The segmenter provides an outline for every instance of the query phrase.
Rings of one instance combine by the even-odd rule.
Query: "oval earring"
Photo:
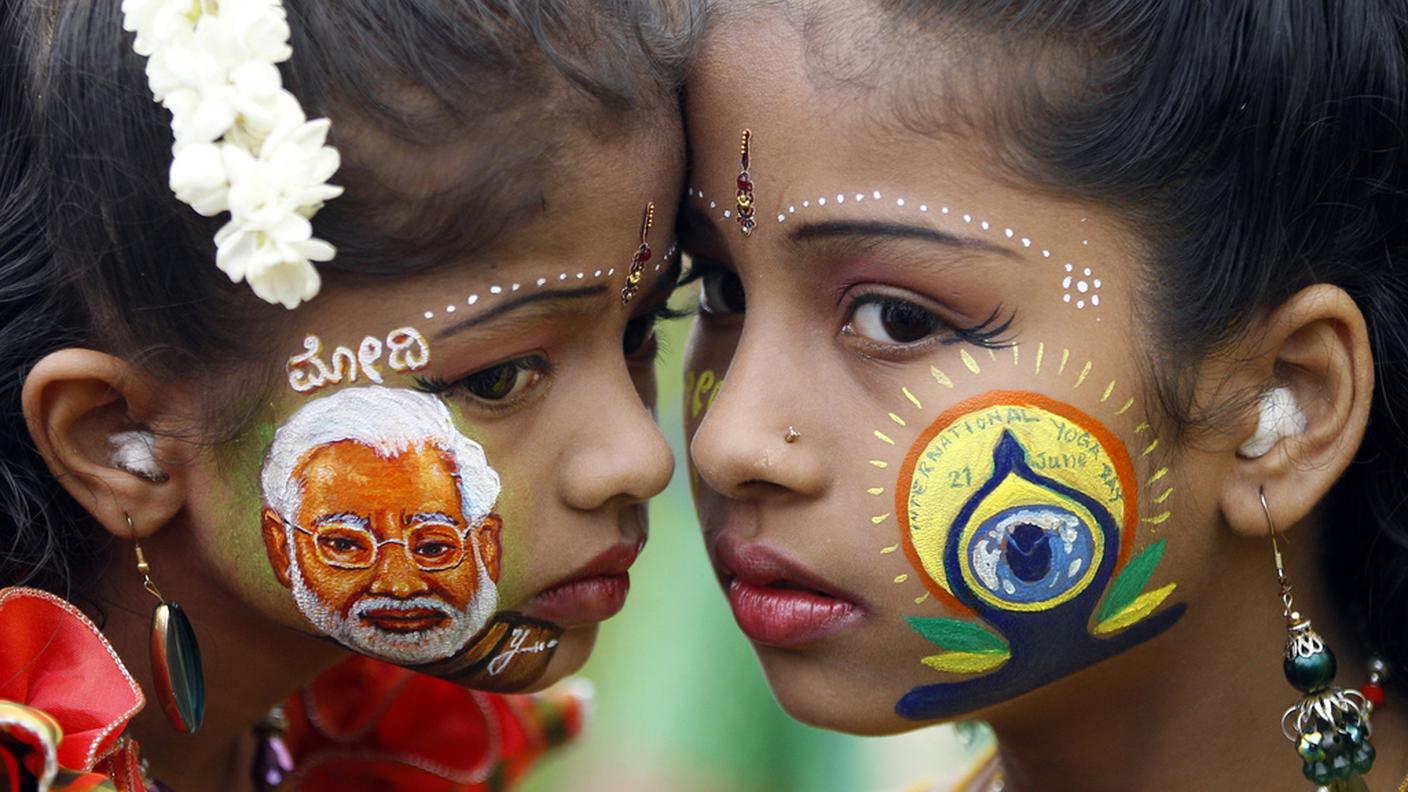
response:
[[[135,526],[131,517],[124,514],[134,542],[138,573],[143,575],[143,587],[159,601],[153,612],[150,645],[153,682],[157,699],[170,725],[179,732],[195,734],[203,722],[205,698],[203,671],[197,638],[190,621],[177,603],[165,599],[150,577],[150,566],[136,537]]]

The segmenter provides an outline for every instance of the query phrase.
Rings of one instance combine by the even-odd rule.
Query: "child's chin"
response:
[[[915,730],[932,724],[907,719],[895,714],[895,704],[903,692],[890,694],[885,684],[870,684],[878,681],[872,677],[842,672],[833,667],[823,670],[812,663],[802,667],[770,657],[762,663],[771,690],[780,707],[793,719],[816,728],[862,736],[888,736]]]
[[[594,624],[564,630],[559,639],[559,643],[543,674],[536,680],[520,691],[514,692],[531,693],[545,690],[563,679],[576,673],[584,666],[591,655],[596,641],[599,625]]]

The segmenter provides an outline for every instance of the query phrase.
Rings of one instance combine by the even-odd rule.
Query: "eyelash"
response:
[[[493,364],[469,373],[452,381],[430,376],[416,376],[413,381],[413,387],[422,392],[439,396],[461,392],[479,407],[491,412],[503,412],[513,409],[526,397],[521,395],[500,401],[487,400],[469,391],[469,383],[474,377],[504,366],[514,366],[515,376],[524,371],[534,372],[544,379],[551,376],[553,369],[548,360],[541,354],[531,354]]]
[[[1004,349],[1010,347],[1016,342],[1010,338],[999,340],[1008,333],[1015,319],[1015,311],[1007,313],[1003,319],[1003,308],[1000,304],[988,317],[978,324],[968,327],[956,327],[949,329],[954,337],[941,341],[945,345],[953,345],[961,343],[967,343],[984,348],[993,349]]]

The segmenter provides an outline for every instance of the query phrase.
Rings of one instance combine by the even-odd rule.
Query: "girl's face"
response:
[[[682,244],[701,274],[701,315],[689,348],[686,414],[694,490],[710,557],[740,627],[753,642],[776,695],[792,715],[816,725],[856,732],[890,732],[989,708],[1143,645],[1176,625],[1209,574],[1191,562],[1208,538],[1187,526],[1212,526],[1215,506],[1187,494],[1207,490],[1218,469],[1162,442],[1152,424],[1140,349],[1146,342],[1138,301],[1135,237],[1094,206],[1041,194],[1007,177],[979,134],[960,130],[932,136],[901,130],[891,106],[861,85],[824,83],[802,37],[780,20],[750,17],[718,29],[689,83],[687,122],[694,166],[683,211]],[[739,195],[751,189],[755,228],[745,236],[738,221]],[[748,179],[740,180],[740,137],[751,129]],[[1157,656],[1144,649],[1129,655],[1147,663]]]
[[[653,422],[655,341],[653,327],[678,271],[672,227],[683,151],[677,139],[628,138],[574,152],[572,171],[554,178],[536,214],[510,230],[492,254],[425,274],[328,291],[295,312],[293,337],[270,351],[284,369],[251,432],[218,452],[195,480],[195,509],[213,529],[197,536],[226,585],[289,628],[329,638],[353,650],[489,690],[514,691],[540,687],[580,667],[589,653],[599,623],[622,609],[629,584],[627,571],[646,542],[645,501],[665,487],[673,468],[671,453]]]

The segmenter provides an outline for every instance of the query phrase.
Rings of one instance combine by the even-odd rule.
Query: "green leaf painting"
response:
[[[1009,650],[1007,645],[1001,637],[982,626],[972,622],[941,618],[906,617],[911,628],[930,642],[943,649],[953,652],[980,654],[1006,654]]]
[[[1124,610],[1139,597],[1161,560],[1166,543],[1164,539],[1151,545],[1131,559],[1111,586],[1097,616],[1097,622],[1103,622]]]

